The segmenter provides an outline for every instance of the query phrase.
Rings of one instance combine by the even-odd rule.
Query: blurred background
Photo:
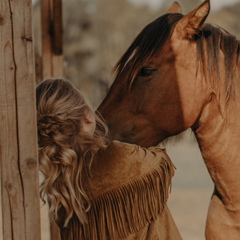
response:
[[[118,60],[137,35],[147,24],[166,12],[173,2],[168,0],[120,0],[116,1],[110,0],[63,0],[64,48],[64,67],[65,77],[69,80],[87,96],[96,109],[100,104],[107,92],[113,80],[114,76],[112,69]],[[213,185],[203,161],[194,136],[190,131],[187,131],[181,140],[176,142],[171,141],[167,144],[166,149],[177,169],[173,180],[171,193],[168,203],[173,216],[184,240],[200,240],[204,239],[204,231],[209,201],[213,190]],[[208,22],[219,25],[240,39],[240,26],[239,24],[240,0],[211,0],[211,5],[212,9],[207,21]],[[33,20],[34,20],[35,48],[37,54],[41,55],[41,47],[40,5],[38,1],[34,1]],[[42,239],[49,240],[49,225],[46,207],[42,207]],[[195,0],[178,0],[181,6],[184,14],[192,10],[203,1]]]
[[[71,81],[87,95],[96,108],[104,97],[113,80],[112,69],[118,60],[132,42],[136,36],[147,24],[166,12],[173,2],[173,0],[124,0],[118,1],[108,0],[63,0],[64,48],[65,67],[64,69],[66,78]],[[211,5],[212,9],[208,21],[215,23],[224,28],[234,35],[240,36],[239,14],[240,6],[240,0],[212,0]],[[41,56],[41,47],[40,4],[35,0],[33,16],[34,20],[35,40],[36,52]],[[202,0],[180,0],[179,2],[182,8],[184,14],[190,11],[203,2]]]
[[[118,60],[132,42],[136,36],[147,24],[166,12],[173,2],[168,0],[123,0],[119,1],[107,0],[63,0],[64,36],[64,69],[66,78],[75,84],[79,89],[83,91],[96,108],[100,104],[107,92],[113,80],[114,76],[112,69]],[[200,240],[205,239],[204,232],[206,218],[209,203],[213,189],[213,185],[202,158],[194,136],[189,129],[180,140],[176,142],[170,141],[166,147],[168,153],[177,168],[175,176],[173,180],[171,193],[168,203],[173,216],[184,240]],[[211,0],[211,12],[207,20],[209,22],[220,26],[240,39],[240,26],[239,24],[240,0]],[[37,1],[34,6],[34,18],[35,40],[36,52],[41,55],[40,9]],[[178,0],[185,15],[204,1],[198,0]],[[46,213],[46,207],[42,207],[42,238],[48,240],[48,219]]]

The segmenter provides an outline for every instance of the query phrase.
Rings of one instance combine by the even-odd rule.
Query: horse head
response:
[[[181,13],[181,9],[178,3],[174,3],[167,13],[157,19],[145,27],[116,65],[116,78],[106,97],[98,109],[109,125],[112,136],[112,138],[132,143],[136,143],[144,146],[148,146],[156,144],[166,138],[177,134],[193,126],[197,121],[203,108],[209,100],[212,90],[209,85],[203,84],[206,77],[203,73],[202,68],[205,68],[199,62],[199,57],[197,51],[197,43],[198,39],[203,37],[201,27],[209,13],[210,9],[210,5],[209,1],[205,1],[198,7],[183,17]]]

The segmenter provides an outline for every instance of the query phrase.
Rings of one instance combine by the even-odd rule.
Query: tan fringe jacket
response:
[[[87,214],[88,223],[81,225],[75,216],[71,219],[67,228],[61,228],[61,239],[64,240],[127,240],[177,240],[182,239],[166,204],[172,176],[174,175],[174,167],[166,153],[159,148],[154,147],[147,149],[134,145],[113,141],[107,148],[99,151],[92,165],[92,170],[91,185],[87,184],[92,198],[91,207]]]

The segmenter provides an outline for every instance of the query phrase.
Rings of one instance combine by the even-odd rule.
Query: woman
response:
[[[40,190],[42,200],[46,198],[50,208],[50,216],[59,226],[62,240],[97,240],[144,239],[148,240],[169,239],[182,239],[173,220],[166,204],[171,179],[174,173],[174,166],[164,151],[156,147],[146,149],[135,145],[114,141],[110,142],[108,138],[108,131],[106,126],[99,116],[95,114],[92,108],[79,91],[66,80],[58,79],[49,79],[42,82],[37,88],[37,115],[39,147],[39,160],[40,170],[44,177]]]

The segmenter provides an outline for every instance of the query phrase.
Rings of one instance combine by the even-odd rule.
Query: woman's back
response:
[[[67,228],[60,227],[61,229],[62,240],[76,240],[80,239],[91,240],[95,240],[146,239],[173,239],[175,240],[182,239],[178,231],[166,204],[169,188],[174,171],[174,167],[166,154],[158,148],[145,149],[135,145],[113,141],[108,147],[100,150],[93,161],[90,174],[90,178],[85,177],[85,181],[82,182],[88,186],[91,203],[91,207],[87,214],[87,218],[88,222],[82,225],[76,216],[71,219]]]

